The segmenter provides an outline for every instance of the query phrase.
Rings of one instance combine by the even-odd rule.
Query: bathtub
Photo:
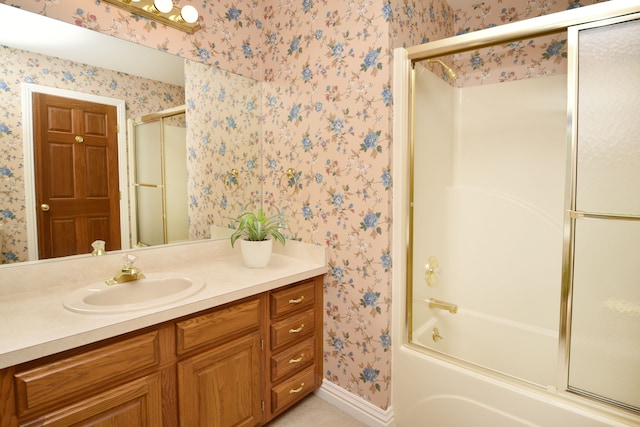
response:
[[[578,427],[620,427],[637,425],[631,421],[625,422],[590,411],[549,395],[494,378],[423,353],[416,348],[406,345],[394,353],[394,381],[393,404],[395,427]]]
[[[558,346],[558,335],[557,331],[523,323],[462,307],[454,315],[446,311],[428,308],[428,300],[414,298],[414,318],[413,343],[424,346],[447,355],[454,355],[461,360],[473,363],[488,369],[504,373],[534,384],[555,384]]]
[[[545,388],[533,384],[554,384],[557,344],[557,332],[500,318],[460,307],[456,314],[433,310],[416,310],[413,316],[428,313],[414,330],[413,343],[394,346],[393,361],[393,412],[395,427],[619,427],[640,425],[622,414],[609,416],[556,393],[552,385]],[[450,358],[445,354],[455,354],[463,361],[472,360],[488,369],[478,369]],[[528,381],[512,380],[490,370],[498,370]],[[433,340],[433,328],[437,328],[442,339]],[[419,308],[426,301],[417,301]],[[529,361],[519,364],[519,359]]]

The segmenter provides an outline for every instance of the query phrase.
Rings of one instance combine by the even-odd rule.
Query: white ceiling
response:
[[[29,12],[0,3],[0,44],[12,47],[100,67],[177,85],[184,86],[184,59],[173,55],[84,28]]]

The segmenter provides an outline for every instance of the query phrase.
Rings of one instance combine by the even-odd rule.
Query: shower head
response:
[[[448,75],[452,80],[454,80],[458,77],[456,73],[452,68],[448,66],[442,61],[438,59],[427,59],[427,63],[429,63],[429,64],[434,62],[440,64],[444,69]]]

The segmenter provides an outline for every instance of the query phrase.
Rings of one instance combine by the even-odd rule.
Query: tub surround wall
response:
[[[136,264],[143,273],[181,272],[202,278],[206,283],[205,289],[188,298],[169,305],[126,313],[103,315],[74,313],[65,309],[62,303],[66,294],[85,285],[111,278],[122,265],[122,255],[129,252],[111,253],[100,257],[81,256],[35,263],[23,263],[4,268],[0,281],[0,304],[3,308],[3,321],[0,329],[0,368],[9,366],[142,328],[229,302],[301,280],[323,274],[326,270],[325,250],[319,246],[291,241],[284,246],[274,245],[275,252],[268,267],[263,269],[250,269],[244,266],[238,248],[232,249],[226,240],[197,242],[137,250],[133,253],[139,257]]]
[[[452,325],[437,327],[445,338],[442,345],[429,340],[422,340],[422,344],[437,349],[456,340],[457,322],[464,322],[464,311],[494,319],[496,328],[486,330],[487,338],[474,345],[465,340],[471,348],[484,343],[499,355],[525,350],[499,332],[501,324],[527,328],[537,332],[530,335],[532,342],[540,337],[533,361],[518,356],[512,360],[482,356],[483,351],[478,349],[478,359],[461,347],[450,354],[543,386],[555,384],[562,253],[566,141],[566,77],[560,76],[521,80],[502,84],[452,88],[430,73],[418,71],[416,79],[415,182],[424,183],[415,187],[413,262],[413,331],[422,330],[426,323],[441,317]],[[428,286],[423,281],[425,263],[429,256],[437,256],[442,272],[436,285]],[[424,302],[428,297],[457,303],[460,313],[450,319],[447,313],[431,310]],[[505,341],[490,345],[495,336],[503,336]],[[450,116],[449,122],[443,121],[442,116]]]

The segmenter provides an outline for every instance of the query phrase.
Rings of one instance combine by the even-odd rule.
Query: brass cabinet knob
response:
[[[82,136],[77,136],[76,135],[75,140],[77,143],[82,143],[84,140]]]

